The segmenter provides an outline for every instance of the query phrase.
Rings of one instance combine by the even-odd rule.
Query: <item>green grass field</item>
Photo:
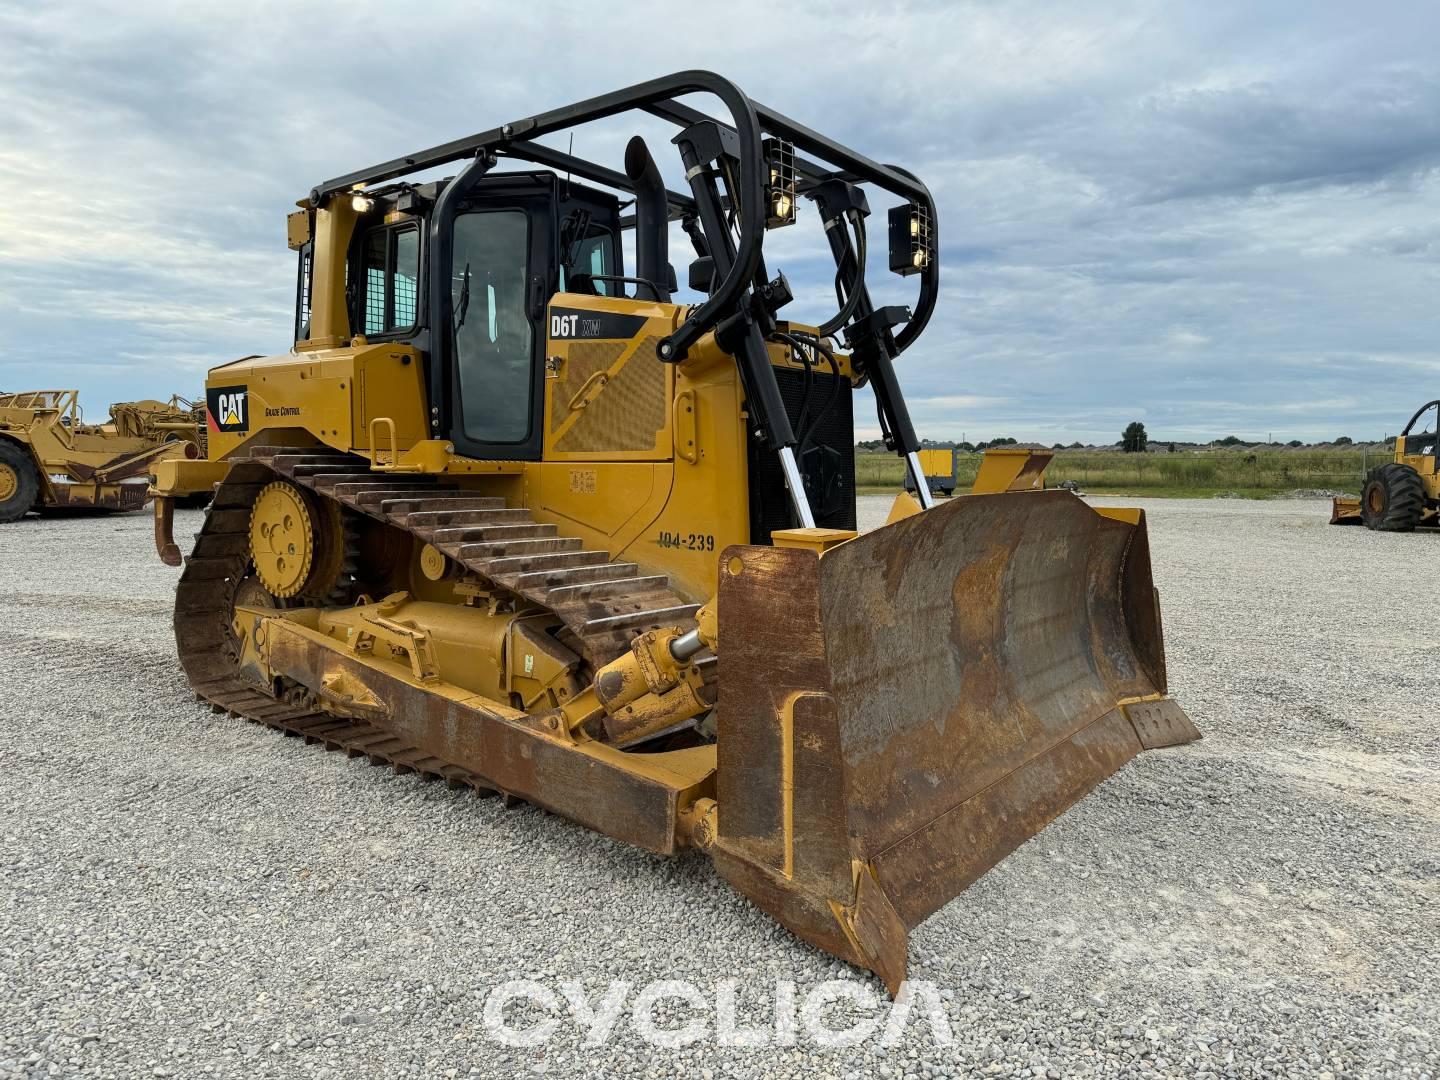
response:
[[[1242,497],[1259,498],[1297,489],[1325,489],[1358,493],[1366,471],[1386,459],[1378,451],[1281,449],[1164,454],[1129,454],[1099,451],[1057,451],[1045,475],[1050,486],[1066,480],[1077,480],[1084,492],[1147,495],[1159,497],[1208,497],[1220,493],[1233,493]],[[856,456],[857,486],[863,495],[898,491],[903,483],[903,462],[895,455],[860,452]],[[959,455],[959,490],[968,490],[982,457],[979,453]]]

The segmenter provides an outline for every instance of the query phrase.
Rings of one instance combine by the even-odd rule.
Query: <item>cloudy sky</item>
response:
[[[92,416],[114,399],[198,392],[206,368],[237,356],[288,348],[294,275],[283,216],[320,179],[671,70],[703,66],[729,75],[753,96],[878,158],[905,165],[925,178],[940,202],[944,275],[938,315],[899,369],[922,436],[1110,441],[1134,418],[1160,438],[1365,438],[1395,431],[1418,404],[1440,393],[1440,5],[1283,2],[791,4],[607,5],[559,3],[349,4],[35,3],[0,0],[0,387],[77,386]],[[814,213],[774,238],[780,262],[803,298],[823,297],[830,272]],[[620,164],[624,131],[597,127],[579,135],[576,150]],[[882,240],[871,273],[898,300],[905,283],[884,273]],[[673,178],[669,147],[652,139],[654,153]]]

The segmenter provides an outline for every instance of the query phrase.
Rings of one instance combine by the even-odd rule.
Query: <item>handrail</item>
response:
[[[400,455],[394,419],[387,416],[375,416],[370,419],[368,426],[369,441],[372,458],[372,468],[376,471],[393,471],[398,468]],[[381,462],[382,453],[376,435],[376,427],[380,423],[388,428],[390,444],[390,461],[388,465]]]

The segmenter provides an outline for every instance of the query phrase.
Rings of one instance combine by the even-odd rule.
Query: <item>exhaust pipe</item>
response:
[[[637,134],[627,144],[625,155],[625,173],[632,182],[636,198],[636,276],[653,283],[661,302],[670,302],[668,242],[668,201],[661,175],[643,139]]]

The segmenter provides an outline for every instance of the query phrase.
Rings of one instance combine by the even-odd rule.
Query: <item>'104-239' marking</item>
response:
[[[715,538],[713,534],[690,533],[686,534],[675,532],[662,531],[658,534],[657,543],[663,548],[674,548],[695,551],[715,551]]]

